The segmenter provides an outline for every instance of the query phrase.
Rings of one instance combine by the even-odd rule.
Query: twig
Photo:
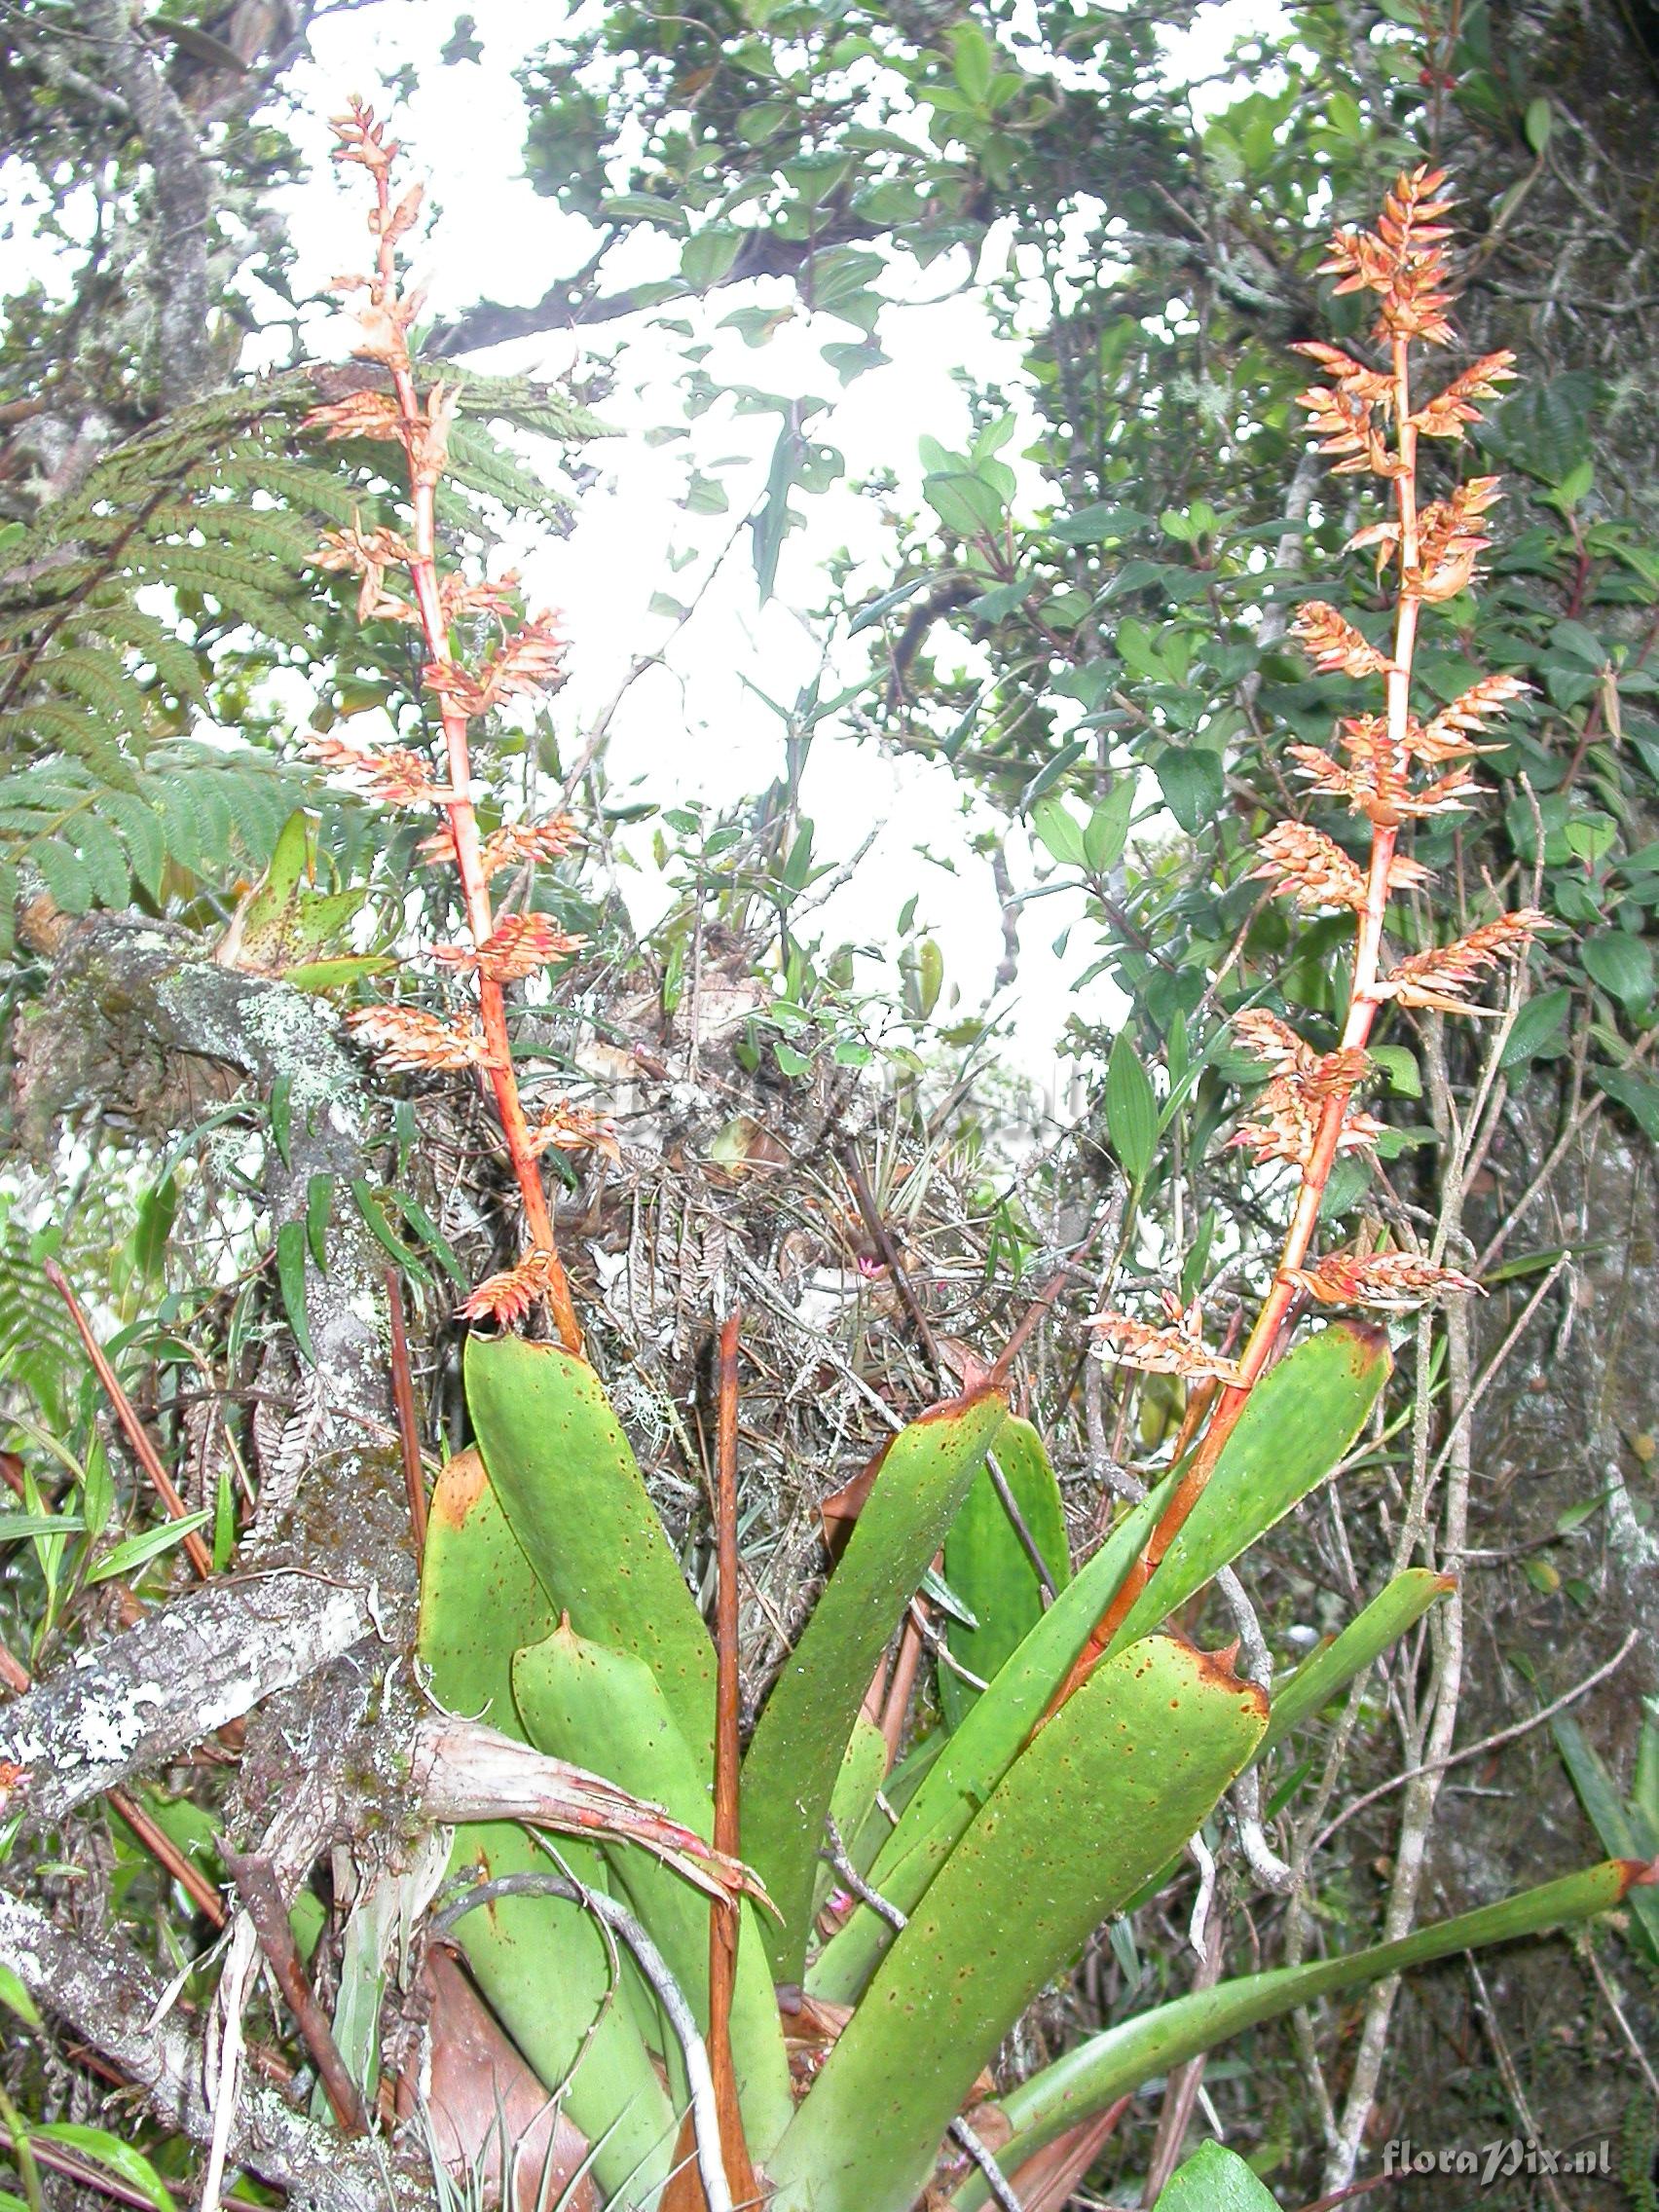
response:
[[[1324,1846],[1349,1820],[1381,1798],[1425,1775],[1443,1772],[1526,1735],[1578,1700],[1614,1673],[1641,1640],[1641,1629],[1632,1629],[1614,1656],[1540,1711],[1463,1749],[1396,1775],[1352,1801],[1315,1837],[1308,1855]]]
[[[626,1942],[660,2004],[682,2048],[696,2133],[698,2164],[710,2212],[735,2212],[721,2162],[719,2116],[707,2050],[689,2006],[661,1954],[639,1920],[616,1900],[563,1877],[537,1872],[521,1872],[478,1885],[442,1912],[433,1923],[433,1935],[445,1936],[471,1910],[514,1896],[549,1896],[564,1899],[590,1911]]]
[[[959,2115],[951,2122],[947,2132],[978,2167],[985,2180],[989,2193],[1004,2212],[1025,2212],[1021,2201],[988,2147],[980,2140],[966,2118]]]
[[[985,1463],[989,1478],[1013,1529],[1038,1579],[1043,1608],[1047,1609],[1054,1601],[1056,1590],[1052,1574],[1029,1528],[994,1453],[987,1451]]]
[[[1496,2014],[1488,1985],[1472,1953],[1465,1960],[1476,1993],[1476,2009],[1484,2023],[1498,2070],[1527,2139],[1534,2142],[1539,2139],[1538,2127]],[[1568,2212],[1567,2201],[1557,2182],[1546,2168],[1541,2175],[1547,2196],[1557,2212]]]
[[[1170,2072],[1150,2158],[1142,2201],[1143,2206],[1154,2206],[1177,2164],[1193,2108],[1200,2091],[1208,2053],[1202,2051]],[[1213,1987],[1219,1978],[1223,1949],[1223,1913],[1211,1912],[1203,1937],[1203,1952],[1192,1985],[1194,1993]]]
[[[881,1214],[861,1162],[849,1153],[844,1163],[865,1227],[875,1243],[902,1306],[937,1376],[940,1371],[940,1359],[934,1334],[906,1272],[889,1228]]]
[[[109,1803],[145,1848],[191,1898],[194,1903],[215,1929],[224,1929],[229,1917],[218,1892],[126,1790],[115,1787],[106,1793]]]
[[[1641,2042],[1633,2029],[1612,1987],[1607,1980],[1595,1946],[1593,1930],[1586,1927],[1581,1946],[1603,1998],[1612,2015],[1623,2041],[1644,2078],[1650,2094],[1659,2105],[1659,2079]]]
[[[908,1924],[908,1916],[897,1905],[883,1896],[862,1875],[852,1861],[833,1816],[826,1816],[828,1843],[822,1854],[845,1887],[897,1933],[903,1933]]]
[[[328,2022],[310,1986],[288,1917],[288,1907],[271,1862],[255,1855],[241,1855],[226,1849],[223,1856],[266,1958],[313,2061],[337,2123],[351,2134],[365,2133],[368,2122],[362,2095],[342,2057]]]
[[[1337,2208],[1348,2203],[1379,2189],[1400,2181],[1403,2177],[1399,2175],[1379,2174],[1358,2182],[1354,2182],[1301,2208],[1299,2212],[1337,2212]]]
[[[734,1309],[722,1323],[719,1337],[716,1474],[717,1574],[716,1612],[717,1676],[713,1835],[715,1849],[734,1862],[740,1858],[739,1730],[741,1694],[738,1604],[737,1469],[740,1310]],[[710,1902],[709,2044],[724,2169],[735,2197],[746,2204],[761,2195],[748,2152],[730,2038],[730,2017],[741,1931],[741,1903],[734,1898]]]
[[[171,1518],[183,1521],[189,1513],[149,1436],[97,1342],[65,1274],[54,1259],[43,1262],[43,1273],[59,1294],[134,1455]],[[194,1530],[183,1538],[183,1547],[198,1576],[205,1582],[213,1573],[210,1552]]]
[[[388,1266],[385,1272],[390,1333],[391,1367],[400,1452],[417,1561],[423,1560],[426,1538],[427,1509],[408,1346],[403,1314],[400,1280],[396,1271]]]

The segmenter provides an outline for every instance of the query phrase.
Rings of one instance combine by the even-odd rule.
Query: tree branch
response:
[[[109,78],[137,127],[152,173],[154,203],[147,225],[147,277],[154,304],[155,371],[160,399],[168,408],[200,396],[216,380],[208,277],[209,170],[191,122],[133,25],[131,13],[122,0],[94,0],[84,19],[105,58]]]
[[[519,306],[481,301],[450,322],[437,324],[423,350],[428,357],[452,357],[529,336],[613,321],[634,313],[652,303],[642,295],[645,286],[608,294],[593,290],[592,281],[600,256],[576,276],[555,282],[535,302]],[[761,230],[749,233],[730,269],[709,288],[714,290],[764,276],[800,276],[816,254],[843,244],[875,240],[887,235],[883,226],[848,217],[825,227],[814,239],[793,240]]]
[[[39,1820],[54,1821],[139,1770],[166,1762],[277,1691],[307,1680],[374,1632],[365,1594],[290,1571],[244,1581],[221,1581],[188,1593],[117,1637],[84,1651],[0,1712],[0,1758],[24,1771],[8,1791],[0,1788],[0,1810],[20,1799]]]
[[[201,2061],[191,2037],[139,1955],[117,1936],[94,1948],[62,1929],[33,1905],[0,1891],[0,1952],[41,2008],[57,2018],[137,2083],[156,2117],[202,2144],[209,2139],[213,2119],[203,2091]],[[231,2123],[230,2154],[236,2163],[287,2194],[296,2212],[414,2212],[430,2201],[410,2172],[393,2183],[388,2154],[382,2144],[354,2144],[294,2113],[269,2085],[245,2084]]]

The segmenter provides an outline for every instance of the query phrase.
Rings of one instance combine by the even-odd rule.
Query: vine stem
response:
[[[477,972],[480,1016],[491,1061],[484,1077],[493,1097],[524,1209],[532,1246],[545,1258],[548,1297],[559,1337],[566,1350],[580,1356],[582,1340],[513,1065],[502,985],[481,968]],[[411,582],[429,660],[440,665],[451,658],[438,576],[436,527],[436,472],[423,465],[417,442],[421,406],[406,348],[398,346],[387,363],[400,410],[400,438],[408,463],[413,514]],[[439,700],[449,792],[444,801],[467,920],[475,948],[482,949],[494,930],[493,913],[473,800],[467,719],[447,694]],[[391,200],[388,175],[383,166],[372,171],[378,206],[377,262],[380,294],[388,307],[396,298],[395,242],[390,231]]]

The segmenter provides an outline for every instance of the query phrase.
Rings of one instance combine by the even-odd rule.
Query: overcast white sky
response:
[[[845,453],[847,482],[801,504],[809,525],[788,540],[774,603],[757,607],[746,535],[660,668],[634,684],[611,725],[610,778],[665,804],[695,795],[718,807],[766,788],[782,765],[779,724],[742,679],[790,701],[818,666],[823,644],[795,610],[822,596],[814,565],[839,545],[868,561],[871,589],[880,586],[887,535],[873,505],[851,489],[868,469],[892,468],[914,498],[919,436],[966,444],[967,407],[949,372],[960,363],[1012,379],[1018,363],[960,286],[969,270],[961,253],[917,276],[915,301],[888,309],[878,335],[892,362],[840,390],[817,349],[858,335],[843,324],[801,314],[761,351],[712,326],[738,305],[784,302],[784,288],[726,287],[704,311],[714,377],[831,400],[811,430]],[[294,85],[313,123],[301,129],[313,174],[288,197],[301,290],[361,261],[360,202],[330,169],[325,118],[355,92],[380,103],[385,74],[413,62],[420,89],[395,110],[411,171],[427,179],[432,222],[415,256],[439,313],[487,298],[529,300],[586,258],[588,232],[532,192],[522,175],[523,104],[511,68],[566,18],[519,0],[469,0],[484,59],[444,68],[437,57],[459,13],[454,0],[387,0],[319,18]],[[643,319],[526,341],[478,357],[479,367],[560,377],[593,356],[616,360],[615,389],[603,412],[623,434],[589,452],[602,471],[568,538],[545,541],[523,563],[533,594],[562,609],[571,642],[571,679],[555,704],[568,758],[636,655],[659,645],[671,624],[648,608],[657,590],[687,600],[763,481],[778,418],[718,410],[695,427],[701,461],[728,460],[729,516],[694,517],[682,510],[686,446],[647,446],[643,431],[678,418],[677,354]],[[1005,825],[939,767],[860,745],[823,728],[802,785],[821,857],[841,860],[880,830],[858,879],[826,909],[826,930],[866,942],[888,939],[910,892],[945,953],[946,986],[968,1010],[985,1003],[1003,945],[987,860],[972,851],[975,831]],[[1050,949],[1071,903],[1048,898],[1027,911],[1012,1014],[1024,1060],[1044,1085],[1056,1073],[1051,1047],[1069,1011],[1072,979],[1092,952],[1085,932],[1063,956]],[[1212,73],[1235,39],[1279,21],[1282,0],[1213,0],[1190,37],[1168,39],[1172,84]],[[645,830],[630,841],[645,867],[632,894],[642,922],[663,903]],[[1007,836],[1015,884],[1033,880],[1031,847],[1017,826]],[[347,332],[318,318],[313,343],[319,354],[343,351]],[[0,248],[0,271],[27,247],[17,230]],[[863,641],[839,642],[846,667],[857,669]],[[670,559],[690,550],[697,558],[674,574]]]

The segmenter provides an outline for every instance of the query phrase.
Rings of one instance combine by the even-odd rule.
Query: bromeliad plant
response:
[[[517,1095],[503,988],[563,949],[533,915],[496,917],[487,886],[496,862],[563,850],[568,823],[479,835],[469,779],[468,721],[493,701],[551,673],[557,652],[545,620],[512,631],[482,669],[461,667],[449,632],[463,615],[507,621],[506,590],[440,576],[433,525],[450,395],[418,391],[392,250],[415,206],[390,197],[391,145],[363,108],[342,123],[343,154],[374,179],[378,250],[360,349],[392,382],[321,412],[319,426],[398,441],[409,459],[414,530],[341,533],[328,555],[362,577],[364,613],[419,624],[442,719],[446,784],[416,755],[326,750],[385,798],[443,809],[431,855],[459,869],[472,946],[442,961],[477,977],[478,1026],[401,1008],[359,1017],[394,1066],[480,1070],[498,1106],[530,1238],[525,1260],[473,1294],[463,1375],[476,1446],[449,1461],[435,1490],[424,1561],[419,1654],[438,1702],[610,1778],[754,1867],[767,1897],[719,1905],[649,1855],[603,1838],[549,1850],[509,1822],[460,1827],[441,1924],[503,2026],[590,2146],[591,2178],[615,2207],[718,2212],[763,2197],[778,2212],[906,2212],[915,2202],[1017,2205],[1022,2167],[1145,2081],[1253,2023],[1428,1959],[1603,1910],[1647,1870],[1617,1861],[1369,1951],[1224,1982],[1110,2028],[1002,2096],[982,2077],[1024,2009],[1108,1919],[1155,1893],[1226,1795],[1446,1592],[1432,1572],[1402,1573],[1273,1697],[1164,1626],[1336,1467],[1368,1421],[1391,1366],[1384,1331],[1371,1319],[1337,1319],[1285,1351],[1304,1300],[1382,1307],[1473,1285],[1418,1254],[1311,1255],[1320,1203],[1336,1154],[1371,1132],[1352,1103],[1374,1020],[1387,1002],[1454,1011],[1482,968],[1521,953],[1535,916],[1502,916],[1453,946],[1388,963],[1382,934],[1390,900],[1425,880],[1397,845],[1409,821],[1466,799],[1477,734],[1507,694],[1497,679],[1419,725],[1409,696],[1418,608],[1468,582],[1490,483],[1418,506],[1418,439],[1456,433],[1507,361],[1479,362],[1426,406],[1412,396],[1411,348],[1447,337],[1438,178],[1403,177],[1377,235],[1340,234],[1330,266],[1380,294],[1388,373],[1318,348],[1332,384],[1308,396],[1316,428],[1342,457],[1392,485],[1396,517],[1361,535],[1398,573],[1393,640],[1385,652],[1319,606],[1303,610],[1301,634],[1319,663],[1384,680],[1385,711],[1343,723],[1340,755],[1303,758],[1318,792],[1344,798],[1371,829],[1367,866],[1305,824],[1271,832],[1264,865],[1300,904],[1348,904],[1358,916],[1352,992],[1341,1042],[1325,1053],[1260,1012],[1240,1024],[1274,1075],[1243,1140],[1301,1172],[1290,1233],[1252,1336],[1236,1360],[1203,1346],[1193,1311],[1160,1327],[1111,1313],[1097,1323],[1114,1358],[1211,1385],[1208,1423],[1073,1574],[1052,1472],[1036,1430],[1010,1412],[1001,1370],[903,1428],[872,1466],[852,1534],[738,1758],[735,1599],[736,1336],[721,1336],[719,1637],[702,1619],[598,1375],[585,1358],[535,1163],[540,1143],[601,1138],[567,1109],[534,1129]],[[974,1678],[902,1760],[867,1710],[895,1630],[939,1553],[976,1613],[950,1641]],[[560,1342],[510,1333],[543,1300]],[[903,1718],[908,1680],[896,1661],[887,1716]]]

